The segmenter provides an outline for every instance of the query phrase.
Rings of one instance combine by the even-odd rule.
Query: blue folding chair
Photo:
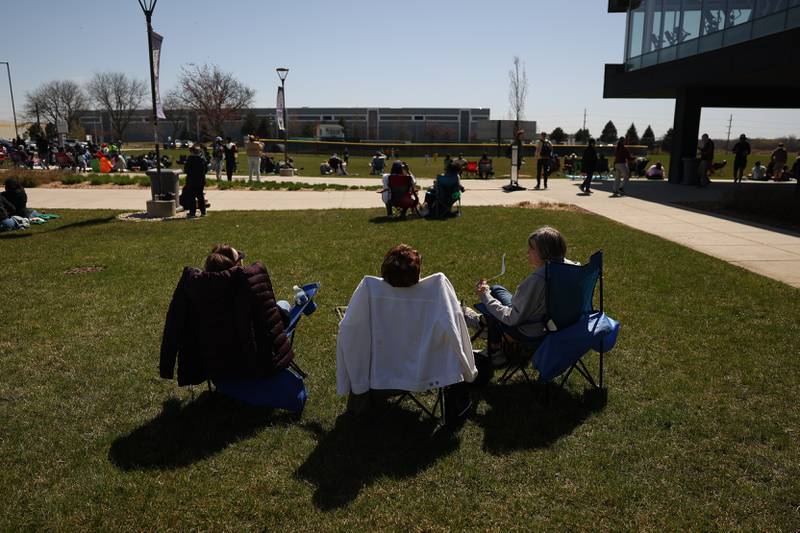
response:
[[[261,407],[268,407],[284,409],[298,413],[302,411],[308,396],[304,381],[307,375],[293,360],[287,368],[282,370],[269,377],[253,379],[243,378],[236,378],[214,379],[213,383],[217,391],[248,404]],[[320,288],[320,283],[317,282],[301,286],[308,299],[304,302],[290,307],[288,324],[284,331],[292,344],[300,319],[304,316],[310,316],[318,309],[314,299]]]
[[[585,265],[574,265],[566,263],[547,263],[545,267],[546,291],[546,308],[545,327],[547,333],[541,343],[537,345],[533,353],[525,353],[520,357],[510,357],[511,363],[500,378],[499,383],[506,383],[519,371],[529,383],[534,384],[526,369],[529,363],[538,371],[538,383],[547,383],[563,375],[558,387],[563,387],[574,369],[581,374],[594,388],[603,389],[604,354],[615,346],[620,324],[604,313],[604,292],[602,266],[603,252],[598,250]],[[594,379],[582,359],[591,349],[599,352],[599,363],[598,380]],[[506,339],[504,335],[503,352],[509,354],[526,349],[526,345]],[[599,281],[599,309],[593,308],[594,293]]]

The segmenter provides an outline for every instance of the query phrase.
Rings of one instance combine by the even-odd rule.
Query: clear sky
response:
[[[165,94],[173,85],[182,64],[215,62],[256,90],[256,106],[274,107],[277,66],[288,66],[287,106],[491,107],[493,118],[508,118],[508,72],[515,54],[526,64],[530,85],[526,116],[548,131],[559,125],[570,133],[582,126],[584,107],[588,114],[587,125],[595,136],[610,118],[622,133],[633,121],[641,134],[649,123],[659,137],[672,125],[673,100],[604,100],[602,96],[604,63],[621,63],[624,47],[624,15],[607,13],[606,0],[508,0],[501,2],[470,0],[215,0],[158,0],[153,27],[164,36],[161,90]],[[97,71],[121,71],[145,79],[148,73],[145,21],[136,0],[0,0],[2,17],[0,36],[0,61],[10,61],[18,113],[22,110],[26,92],[49,80],[69,78],[82,83]],[[734,115],[732,136],[742,132],[754,137],[798,135],[800,111],[705,109],[701,129],[720,139],[726,136],[729,113]],[[4,68],[0,67],[0,120],[11,120],[11,108]]]

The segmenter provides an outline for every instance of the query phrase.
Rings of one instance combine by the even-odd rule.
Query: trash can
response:
[[[176,206],[178,205],[179,189],[179,179],[180,171],[168,169],[161,169],[160,180],[156,169],[151,169],[146,172],[151,182],[151,194],[153,200],[170,200],[175,202]]]
[[[685,185],[698,185],[698,172],[699,159],[692,157],[682,158],[683,164],[683,176],[682,183]]]

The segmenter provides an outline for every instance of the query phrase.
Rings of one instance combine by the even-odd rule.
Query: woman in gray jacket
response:
[[[476,293],[488,310],[486,317],[488,329],[487,351],[483,354],[491,357],[494,366],[501,366],[507,361],[500,351],[503,334],[525,344],[535,344],[540,342],[545,334],[546,300],[545,263],[550,262],[562,262],[575,263],[566,259],[566,241],[560,232],[554,228],[546,226],[533,232],[528,238],[528,259],[533,271],[517,288],[513,294],[503,286],[497,285],[489,287],[485,279],[481,279],[476,286]]]

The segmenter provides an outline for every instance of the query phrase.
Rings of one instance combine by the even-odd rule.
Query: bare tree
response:
[[[70,80],[55,80],[41,85],[33,91],[26,94],[25,112],[28,117],[32,119],[40,115],[44,117],[45,121],[55,125],[60,119],[66,121],[68,125],[72,125],[78,118],[78,111],[86,108],[87,104],[86,94],[79,84]]]
[[[109,116],[115,138],[122,139],[125,131],[130,123],[134,113],[141,106],[147,91],[144,81],[130,78],[125,73],[111,72],[95,73],[92,79],[87,83],[87,91],[97,107]]]
[[[187,110],[182,107],[182,103],[177,99],[173,93],[169,93],[166,97],[163,104],[164,112],[166,117],[166,121],[160,121],[158,125],[170,124],[171,128],[171,134],[170,135],[173,139],[178,138],[183,131],[188,128],[189,119]]]
[[[183,108],[194,111],[205,120],[212,133],[221,135],[226,120],[237,119],[240,115],[239,111],[250,106],[253,102],[255,91],[234,78],[232,73],[223,72],[218,65],[205,64],[201,66],[190,64],[182,67],[178,80],[178,85],[171,95]]]
[[[514,66],[509,72],[509,94],[510,114],[515,122],[515,133],[519,128],[519,122],[524,119],[527,94],[529,85],[526,72],[525,66],[520,60],[518,56],[514,56],[513,62]]]

